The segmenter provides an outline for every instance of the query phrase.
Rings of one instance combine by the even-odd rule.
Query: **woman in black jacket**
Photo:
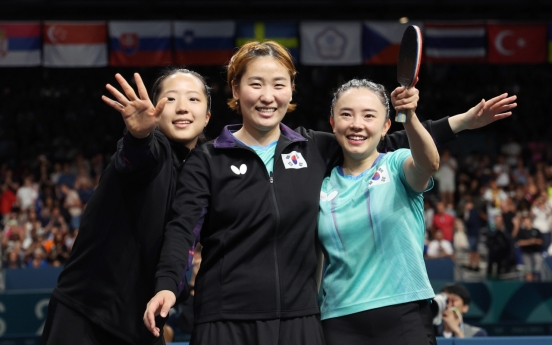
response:
[[[103,101],[121,113],[125,122],[126,130],[84,213],[79,233],[69,260],[60,276],[49,305],[48,314],[42,337],[41,344],[162,344],[164,340],[153,337],[143,325],[142,316],[144,307],[154,292],[154,276],[175,191],[177,178],[190,151],[195,148],[210,117],[210,90],[201,76],[189,70],[172,68],[166,72],[154,83],[151,102],[139,74],[135,74],[138,95],[119,73],[116,77],[124,92],[125,96],[110,85],[106,86],[116,100],[102,96]]]
[[[227,104],[243,116],[243,125],[227,126],[218,138],[193,151],[179,179],[182,187],[177,192],[174,205],[175,218],[168,223],[156,277],[156,295],[148,304],[143,320],[154,335],[159,336],[159,329],[154,320],[155,314],[165,317],[175,301],[181,281],[181,272],[187,261],[194,230],[201,229],[202,261],[195,283],[195,326],[190,344],[324,344],[323,333],[320,325],[315,276],[317,261],[315,248],[316,228],[321,185],[325,174],[341,160],[341,151],[333,134],[301,129],[292,130],[281,123],[284,116],[296,106],[291,103],[296,72],[289,52],[279,44],[270,41],[248,43],[241,47],[229,61],[227,77],[234,96]],[[494,121],[495,109],[485,109],[483,117],[473,109],[461,115],[424,124],[438,144],[454,138],[454,133],[470,127],[475,128]],[[409,144],[403,131],[385,137],[382,144],[385,149],[405,147]],[[399,99],[395,106],[411,100]]]

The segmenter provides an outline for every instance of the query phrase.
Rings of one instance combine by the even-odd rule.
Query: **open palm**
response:
[[[114,109],[121,113],[126,126],[129,132],[136,138],[145,138],[157,127],[159,120],[161,114],[167,101],[167,98],[160,99],[156,107],[155,107],[149,98],[143,82],[139,74],[135,72],[134,76],[138,92],[137,96],[134,90],[119,73],[115,77],[123,90],[125,94],[124,95],[111,85],[107,83],[106,89],[112,94],[116,101],[102,95],[102,100]]]

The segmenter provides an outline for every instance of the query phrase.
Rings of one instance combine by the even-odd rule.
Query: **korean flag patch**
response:
[[[298,169],[307,168],[307,163],[303,157],[302,154],[296,151],[292,151],[292,152],[286,154],[282,154],[282,160],[286,169]]]
[[[379,167],[373,175],[369,183],[369,186],[374,186],[387,183],[390,182],[390,179],[387,167],[386,165],[383,165]]]

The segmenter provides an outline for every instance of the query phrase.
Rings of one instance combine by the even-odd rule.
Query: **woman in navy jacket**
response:
[[[154,338],[142,323],[142,310],[154,291],[154,276],[163,240],[163,234],[175,193],[177,178],[191,149],[195,147],[210,117],[210,91],[203,78],[197,73],[183,69],[169,69],[154,84],[152,102],[139,75],[135,74],[138,96],[121,75],[115,75],[126,96],[107,84],[116,101],[103,96],[105,102],[121,113],[126,125],[126,130],[84,213],[79,233],[69,260],[60,276],[49,305],[47,318],[42,337],[41,344],[163,344],[162,339]]]
[[[201,228],[202,261],[195,285],[195,326],[190,344],[324,344],[320,323],[315,272],[317,264],[315,241],[320,190],[323,178],[341,159],[340,148],[332,134],[302,129],[291,130],[280,122],[286,113],[295,107],[291,102],[296,72],[289,52],[277,43],[268,41],[263,43],[253,42],[242,46],[229,63],[227,76],[234,95],[228,105],[243,116],[243,125],[227,126],[218,138],[193,151],[179,180],[182,187],[177,192],[173,209],[176,217],[168,223],[156,278],[156,296],[149,302],[144,318],[147,327],[158,337],[159,331],[154,319],[154,315],[166,316],[176,297],[181,280],[180,273],[186,262],[191,243],[189,239],[194,229]],[[424,124],[438,144],[454,138],[454,133],[463,129],[479,127],[495,120],[496,109],[487,109],[479,114],[472,110],[454,117]],[[404,131],[386,137],[381,144],[387,149],[409,146]],[[411,100],[399,99],[395,106]]]

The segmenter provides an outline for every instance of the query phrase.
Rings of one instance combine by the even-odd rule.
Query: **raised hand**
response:
[[[102,100],[114,109],[121,113],[126,126],[129,132],[136,138],[145,138],[157,127],[159,120],[161,114],[167,101],[167,98],[161,98],[155,108],[148,96],[147,91],[141,78],[137,72],[134,75],[138,91],[138,96],[134,90],[119,73],[115,77],[126,95],[124,95],[108,83],[105,88],[113,95],[116,101],[102,95]]]
[[[391,101],[393,106],[397,112],[401,111],[401,110],[406,112],[408,118],[411,114],[417,107],[417,103],[419,100],[419,91],[413,86],[409,88],[401,87],[397,87],[391,94]]]
[[[157,293],[147,304],[147,308],[144,314],[143,320],[146,327],[154,336],[159,337],[160,333],[160,329],[156,326],[155,321],[155,316],[159,315],[162,317],[167,317],[170,309],[176,302],[176,297],[172,291],[166,290],[162,290]]]
[[[480,128],[494,122],[508,117],[512,114],[511,110],[518,106],[513,102],[517,99],[516,95],[508,97],[506,92],[487,101],[483,100],[475,106],[471,108],[465,113],[449,118],[449,122],[454,133],[457,133],[463,130]]]

